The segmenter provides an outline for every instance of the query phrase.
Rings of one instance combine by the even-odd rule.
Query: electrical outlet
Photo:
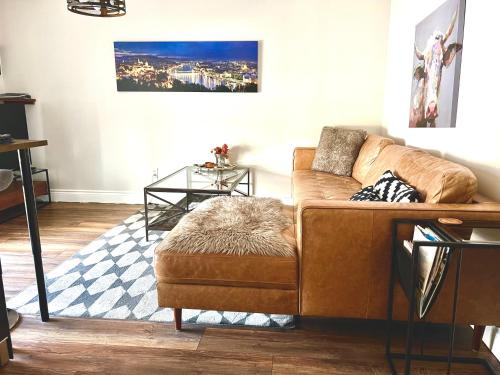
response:
[[[157,181],[159,177],[158,176],[158,168],[154,168],[156,169],[153,169],[152,176],[152,180],[153,182]]]

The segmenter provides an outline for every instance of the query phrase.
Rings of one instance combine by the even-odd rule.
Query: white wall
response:
[[[500,60],[500,49],[495,47],[498,43],[498,32],[494,31],[500,11],[500,4],[499,0],[467,1],[460,90],[456,129],[409,129],[408,125],[413,57],[413,45],[415,34],[415,25],[444,1],[440,0],[392,0],[391,7],[384,118],[385,132],[406,144],[427,149],[448,159],[460,162],[470,167],[478,178],[480,191],[487,196],[500,201],[500,116],[498,116],[500,78],[497,67]],[[484,340],[500,359],[500,341],[497,328],[488,327]]]
[[[29,110],[30,136],[48,138],[49,146],[45,152],[38,152],[36,161],[50,167],[53,188],[65,190],[91,190],[85,197],[97,200],[103,191],[108,191],[110,200],[128,200],[131,192],[141,198],[141,188],[151,181],[152,168],[159,167],[161,176],[183,165],[212,159],[209,150],[214,146],[225,142],[240,149],[238,163],[254,166],[256,173],[255,188],[258,195],[289,196],[292,152],[294,145],[316,145],[322,126],[333,124],[377,126],[382,122],[383,97],[389,6],[389,0],[254,0],[189,0],[183,1],[127,0],[128,15],[115,19],[99,19],[75,15],[66,10],[64,2],[49,0],[0,0],[0,31],[3,35],[2,53],[6,70],[6,90],[30,92],[39,101]],[[261,92],[257,94],[156,93],[117,93],[115,83],[113,41],[165,40],[261,40]]]
[[[444,1],[440,0],[392,0],[391,5],[388,60],[385,96],[384,127],[388,135],[397,138],[409,145],[420,147],[431,151],[448,159],[462,163],[470,167],[479,179],[480,192],[489,197],[500,200],[500,122],[498,114],[500,78],[497,67],[500,60],[500,49],[494,47],[498,41],[498,33],[494,32],[493,28],[500,13],[500,2],[496,0],[468,1],[467,3],[460,89],[456,129],[408,129],[415,25]]]

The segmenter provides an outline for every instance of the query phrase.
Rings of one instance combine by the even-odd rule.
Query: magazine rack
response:
[[[457,234],[447,226],[441,225],[438,221],[397,219],[392,222],[392,260],[388,299],[386,355],[392,374],[398,374],[393,361],[395,359],[405,359],[404,375],[410,374],[412,360],[439,362],[447,362],[447,374],[450,374],[452,363],[477,364],[483,365],[489,373],[494,375],[495,371],[491,365],[486,359],[477,357],[459,357],[453,356],[456,322],[456,316],[461,273],[462,257],[463,250],[473,248],[478,250],[483,249],[494,249],[500,251],[500,242],[486,241],[471,241]],[[450,250],[449,263],[453,257],[458,257],[457,267],[454,277],[453,301],[449,329],[448,356],[438,355],[411,354],[414,337],[415,314],[417,301],[417,280],[420,248],[424,246],[448,247]],[[405,353],[391,352],[393,317],[394,287],[398,274],[406,296],[409,301],[409,306],[407,322],[407,332]],[[400,253],[404,251],[402,242],[398,238],[398,229],[399,225],[420,225],[428,227],[443,239],[438,241],[413,241],[413,250],[406,264]],[[456,228],[468,229],[483,228],[491,228],[500,231],[500,223],[476,222],[466,222]],[[435,297],[439,298],[439,287]],[[446,275],[441,279],[444,281]]]

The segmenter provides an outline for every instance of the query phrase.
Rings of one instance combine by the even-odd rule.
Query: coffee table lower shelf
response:
[[[192,203],[198,203],[215,196],[230,196],[236,193],[242,196],[251,196],[251,184],[250,169],[245,167],[240,167],[235,170],[234,175],[226,180],[222,179],[213,179],[213,176],[204,175],[196,171],[196,169],[188,166],[144,188],[144,201],[145,221],[146,241],[149,241],[149,230],[155,230],[168,231],[172,229],[181,217],[193,209]],[[182,194],[183,197],[175,203],[164,197],[166,193],[171,194]],[[182,178],[179,182],[184,183],[185,186],[174,187],[172,183],[169,183],[169,179],[184,177],[185,174],[186,182]],[[206,185],[197,185],[192,181],[193,176],[205,178]],[[162,203],[157,203],[153,204],[148,201],[154,199]],[[159,212],[151,218],[151,212]],[[242,185],[245,189],[238,189]],[[233,171],[228,171],[228,173],[233,173]]]

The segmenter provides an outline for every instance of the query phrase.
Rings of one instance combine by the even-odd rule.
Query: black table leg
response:
[[[147,243],[149,240],[149,233],[148,210],[148,203],[147,192],[145,188],[144,190],[144,198],[145,216],[145,228],[146,235],[145,237]]]
[[[49,317],[44,275],[42,257],[42,253],[39,232],[36,201],[34,193],[29,152],[27,149],[20,149],[18,153],[23,186],[25,207],[34,262],[37,282],[39,303],[41,316],[43,322],[47,322]]]
[[[186,193],[186,207],[185,212],[188,213],[190,212],[190,209],[189,208],[192,198],[190,193]]]
[[[5,296],[4,288],[3,283],[1,265],[0,261],[0,340],[7,338],[7,344],[9,356],[10,359],[13,359],[13,351],[9,325]]]
[[[453,355],[454,342],[455,338],[456,322],[456,316],[458,299],[459,295],[460,283],[461,271],[462,259],[462,255],[463,249],[459,248],[458,262],[456,271],[455,280],[455,285],[453,301],[452,316],[452,321],[449,334],[449,349],[448,353],[447,374],[449,375],[451,372],[451,367]]]
[[[386,349],[386,355],[389,362],[390,368],[392,374],[397,374],[396,370],[392,361],[391,355],[392,335],[393,315],[394,293],[394,287],[396,276],[396,268],[397,260],[396,256],[397,246],[397,226],[394,222],[392,225],[392,247],[391,266],[389,286],[387,309],[387,326]]]
[[[410,293],[410,301],[408,313],[407,332],[406,342],[405,359],[405,375],[409,375],[410,374],[412,355],[412,351],[414,328],[414,319],[416,304],[416,280],[418,276],[418,267],[420,251],[420,246],[413,246],[412,257],[411,270]]]

